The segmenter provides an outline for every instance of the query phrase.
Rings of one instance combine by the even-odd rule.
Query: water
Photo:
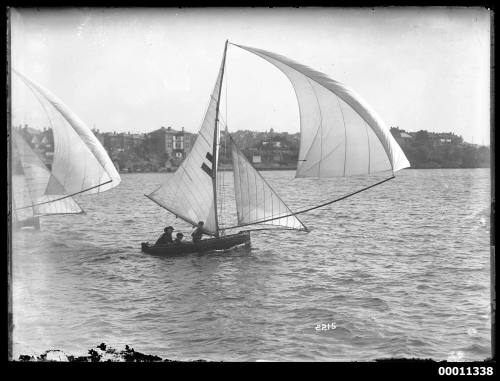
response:
[[[437,359],[482,360],[490,356],[489,271],[489,230],[490,177],[488,169],[461,170],[404,170],[389,182],[323,209],[304,214],[300,219],[313,230],[309,234],[290,231],[252,233],[252,247],[218,253],[189,255],[166,258],[140,253],[140,242],[155,240],[167,223],[186,233],[192,229],[143,196],[165,180],[168,174],[125,174],[119,187],[99,195],[81,197],[77,199],[88,214],[42,217],[42,232],[24,230],[13,237],[13,260],[14,354],[39,354],[48,349],[60,349],[78,356],[102,342],[121,348],[127,343],[138,351],[175,359],[314,361],[365,361],[387,357],[416,357]],[[331,181],[291,180],[293,172],[261,172],[290,206],[299,207],[327,198]],[[316,330],[317,324],[329,324],[336,329]]]

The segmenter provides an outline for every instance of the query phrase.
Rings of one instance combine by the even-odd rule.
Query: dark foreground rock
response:
[[[164,359],[155,355],[145,354],[136,351],[132,348],[126,345],[124,350],[120,350],[107,346],[104,342],[88,351],[88,356],[75,356],[67,354],[60,350],[52,349],[46,351],[38,356],[26,355],[20,355],[18,361],[54,362],[175,362],[179,360]],[[195,362],[206,362],[206,360],[200,359],[198,360],[191,360]]]

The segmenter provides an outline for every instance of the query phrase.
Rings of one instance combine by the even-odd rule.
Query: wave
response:
[[[360,305],[364,306],[363,307],[376,310],[380,312],[388,311],[390,308],[387,302],[377,297],[372,297],[368,298],[362,298],[360,301]]]

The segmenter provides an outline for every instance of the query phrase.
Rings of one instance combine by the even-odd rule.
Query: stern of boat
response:
[[[251,245],[250,235],[250,231],[241,231],[237,233],[243,236],[244,240],[243,244],[244,242],[245,247],[250,247]]]

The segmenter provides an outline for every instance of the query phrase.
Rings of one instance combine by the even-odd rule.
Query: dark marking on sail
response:
[[[210,177],[213,177],[212,169],[206,165],[204,162],[201,167]]]
[[[207,152],[206,157],[212,164],[213,162],[213,155],[211,153]]]

